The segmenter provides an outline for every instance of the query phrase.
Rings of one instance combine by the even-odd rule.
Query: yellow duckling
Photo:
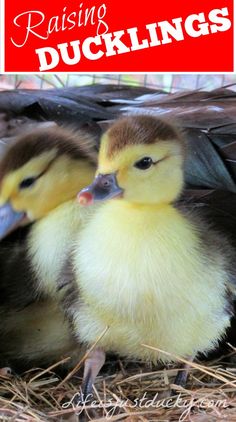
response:
[[[9,365],[16,368],[48,365],[59,360],[65,353],[70,354],[75,350],[75,343],[70,332],[70,326],[58,304],[65,289],[70,289],[70,280],[66,279],[68,286],[58,285],[57,280],[61,274],[64,263],[70,253],[73,239],[81,224],[81,213],[75,200],[77,191],[87,183],[92,182],[97,155],[95,148],[95,141],[88,135],[82,132],[76,132],[63,128],[55,127],[36,130],[19,137],[15,144],[10,146],[0,164],[0,233],[2,238],[19,224],[34,223],[13,233],[0,242],[0,334],[1,338],[0,351],[0,365]]]
[[[184,175],[183,168],[186,151],[185,143],[182,135],[170,124],[155,117],[146,115],[124,117],[114,123],[102,138],[97,172],[94,182],[79,193],[79,204],[87,205],[97,201],[105,201],[90,218],[81,234],[74,253],[74,264],[80,291],[80,304],[74,312],[75,329],[80,340],[90,345],[103,333],[98,345],[104,352],[111,351],[127,357],[153,361],[175,361],[177,356],[187,359],[192,359],[200,352],[205,353],[215,347],[229,326],[232,312],[228,293],[233,269],[232,252],[227,242],[220,234],[213,231],[194,213],[192,215],[176,204],[184,185]],[[143,346],[148,345],[155,349]]]

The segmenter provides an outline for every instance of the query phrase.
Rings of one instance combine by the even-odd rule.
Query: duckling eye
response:
[[[153,162],[152,158],[148,157],[145,157],[135,163],[134,166],[135,167],[142,170],[146,170],[146,169],[150,168],[153,163]]]
[[[22,189],[25,189],[32,186],[35,182],[37,179],[34,177],[30,177],[25,179],[24,179],[20,182],[19,187],[20,191]]]

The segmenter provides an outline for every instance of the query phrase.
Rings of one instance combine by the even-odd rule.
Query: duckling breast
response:
[[[54,296],[58,289],[57,281],[58,281],[63,264],[69,254],[72,247],[73,241],[81,226],[81,220],[82,218],[80,210],[74,200],[63,203],[47,216],[35,223],[30,233],[28,244],[28,253],[32,267],[38,278],[38,290]]]
[[[84,304],[76,314],[76,321],[80,338],[85,342],[93,343],[106,327],[110,327],[100,343],[104,348],[128,355],[155,360],[159,354],[145,350],[140,344],[145,343],[177,355],[186,356],[210,349],[224,332],[229,323],[230,317],[224,312],[226,299],[225,294],[227,273],[219,258],[217,267],[200,252],[198,235],[189,222],[180,215],[173,207],[167,206],[165,210],[154,209],[152,213],[144,207],[134,209],[124,206],[122,201],[112,201],[99,209],[82,233],[74,254],[75,267]]]

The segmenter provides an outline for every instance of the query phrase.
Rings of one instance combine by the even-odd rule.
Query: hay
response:
[[[136,362],[128,362],[113,358],[109,360],[95,383],[92,403],[86,402],[84,406],[72,402],[73,397],[78,399],[80,390],[81,379],[79,376],[60,378],[54,371],[64,360],[45,370],[33,369],[25,373],[20,377],[16,376],[0,377],[0,421],[29,422],[62,421],[74,422],[78,420],[77,413],[84,409],[82,419],[100,422],[111,421],[144,422],[151,421],[155,422],[179,421],[204,422],[225,421],[236,422],[236,376],[235,361],[236,349],[232,353],[210,362],[195,362],[191,364],[188,381],[186,388],[176,387],[176,394],[170,398],[169,392],[173,385],[174,379],[181,364],[157,368]]]

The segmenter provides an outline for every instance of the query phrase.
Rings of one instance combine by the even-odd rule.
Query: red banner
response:
[[[121,0],[67,1],[23,0],[19,1],[5,0],[5,72],[12,72],[100,72],[221,72],[233,71],[233,0],[194,0],[164,1],[148,0],[144,2]]]

